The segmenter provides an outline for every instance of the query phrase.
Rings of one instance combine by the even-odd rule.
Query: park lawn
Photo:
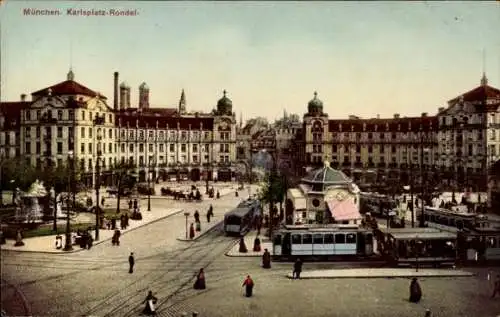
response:
[[[52,225],[49,226],[45,225],[36,229],[23,231],[23,238],[37,237],[42,236],[54,235],[56,233],[54,233]],[[80,223],[76,224],[72,224],[70,225],[71,231],[84,230],[88,229],[89,227],[94,228],[96,224],[92,223]],[[61,234],[66,232],[66,225],[64,224],[58,224],[57,227],[57,233]]]
[[[128,213],[128,208],[126,209],[121,208],[120,211],[120,213],[116,213],[116,208],[104,208],[104,215],[105,219],[112,220],[113,218],[119,220],[121,215]],[[129,215],[130,217],[130,214]]]

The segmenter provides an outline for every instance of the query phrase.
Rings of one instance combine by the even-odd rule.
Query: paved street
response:
[[[42,254],[2,251],[2,279],[17,286],[22,294],[17,294],[13,287],[2,286],[2,304],[10,303],[10,311],[22,314],[22,296],[26,297],[33,316],[139,316],[147,291],[152,290],[159,299],[158,308],[159,316],[181,316],[182,312],[199,311],[200,317],[211,316],[303,316],[423,316],[426,308],[430,308],[435,316],[448,316],[493,317],[500,314],[500,301],[488,299],[491,293],[491,281],[486,281],[486,269],[469,270],[478,275],[471,277],[441,278],[420,278],[424,295],[421,304],[411,304],[407,301],[409,278],[289,280],[286,275],[291,271],[292,263],[273,263],[270,271],[260,268],[261,261],[260,257],[229,257],[224,255],[236,242],[234,238],[224,236],[221,225],[194,242],[185,242],[176,240],[185,231],[185,219],[182,213],[122,235],[121,247],[114,247],[109,243],[98,244],[90,250],[72,254]],[[156,199],[151,202],[154,207],[183,208],[192,212],[196,209],[200,211],[203,226],[208,205],[212,202],[216,216],[225,212],[238,203],[244,195],[238,198],[231,194],[218,200],[190,203],[161,199]],[[195,272],[202,267],[206,268],[207,290],[198,292],[192,289]],[[251,274],[256,284],[255,296],[250,299],[243,297],[242,281],[247,274]],[[305,263],[304,270],[346,268],[352,266],[347,263]],[[127,259],[130,252],[134,252],[136,259],[135,273],[129,275]]]
[[[90,250],[72,254],[44,254],[2,251],[2,279],[18,286],[28,301],[34,315],[43,316],[79,316],[84,315],[107,316],[126,316],[128,311],[135,312],[150,287],[162,298],[166,298],[192,278],[196,270],[208,264],[219,255],[223,256],[234,240],[223,235],[220,228],[195,242],[181,242],[176,239],[185,231],[185,218],[182,213],[122,235],[120,247],[114,247],[107,243],[97,245]],[[219,216],[232,208],[244,198],[229,194],[217,200],[209,200],[199,203],[190,203],[161,199],[151,201],[152,207],[175,208],[180,207],[193,213],[197,208],[200,212],[203,226],[205,221],[204,216],[209,204],[213,204],[215,216]],[[134,274],[128,274],[128,265],[127,258],[130,252],[135,252],[136,265]],[[2,297],[2,304],[9,302],[8,298]],[[122,302],[128,304],[123,307]]]

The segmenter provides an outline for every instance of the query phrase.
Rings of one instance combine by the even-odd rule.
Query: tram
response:
[[[338,260],[344,258],[359,258],[368,257],[373,255],[373,233],[369,230],[360,228],[356,225],[338,225],[315,227],[300,225],[289,225],[280,230],[276,231],[273,235],[273,259],[279,261],[292,260],[299,257],[302,259],[317,259]]]
[[[458,247],[460,252],[459,256],[461,260],[476,262],[500,261],[500,229],[486,226],[473,228],[472,230],[465,230],[458,233]]]
[[[468,212],[468,211],[458,207],[454,210],[426,206],[424,209],[424,223],[426,227],[434,228],[445,231],[458,233],[461,230],[467,229],[471,230],[479,225],[480,219],[477,214]],[[422,216],[421,209],[417,216],[417,220],[420,221]]]
[[[455,264],[458,256],[457,241],[457,234],[432,228],[409,228],[387,229],[380,229],[382,238],[378,242],[378,248],[383,257],[389,264],[397,266],[406,265],[429,265],[438,266]]]
[[[261,207],[260,203],[256,200],[247,200],[241,202],[235,209],[225,214],[224,219],[224,230],[226,235],[230,235],[241,236],[246,234],[250,229],[255,216],[261,214]]]

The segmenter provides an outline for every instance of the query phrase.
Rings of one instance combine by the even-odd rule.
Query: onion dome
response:
[[[128,88],[129,87],[125,81],[120,84],[120,88]]]
[[[217,112],[220,114],[231,114],[232,112],[232,101],[228,98],[226,96],[227,92],[225,89],[223,92],[223,97],[220,99],[219,100],[217,104]]]
[[[317,92],[314,92],[314,98],[308,102],[308,112],[311,113],[322,113],[323,111],[323,102],[319,99],[317,97]]]
[[[139,87],[140,90],[149,90],[149,87],[148,86],[144,81]]]

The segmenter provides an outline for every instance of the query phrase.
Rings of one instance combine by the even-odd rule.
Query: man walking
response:
[[[132,274],[133,272],[133,268],[135,263],[134,254],[135,253],[131,252],[129,258],[129,273]]]
[[[300,259],[301,258],[297,258],[296,263],[295,261],[294,266],[293,275],[294,279],[300,279],[300,275],[302,271],[302,263]]]

